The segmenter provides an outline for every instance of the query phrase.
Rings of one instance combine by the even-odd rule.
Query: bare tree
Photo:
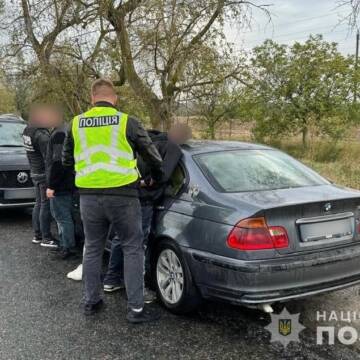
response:
[[[358,23],[360,15],[360,0],[338,0],[337,2],[340,8],[341,7],[345,7],[349,8],[349,12],[347,16],[346,16],[344,20],[348,22],[349,26],[354,29],[359,29],[359,23]]]
[[[48,83],[54,92],[60,93],[70,112],[76,112],[80,110],[82,101],[82,95],[78,90],[78,84],[84,82],[85,71],[76,71],[79,65],[88,70],[89,65],[95,56],[91,53],[85,61],[79,61],[72,63],[66,58],[69,53],[74,61],[77,55],[76,51],[77,37],[80,27],[94,21],[94,14],[84,11],[84,6],[71,0],[46,0],[41,2],[26,0],[14,4],[14,13],[21,14],[13,18],[8,18],[9,12],[4,11],[1,29],[7,31],[11,38],[8,44],[3,50],[2,56],[8,59],[20,58],[21,69],[20,73],[23,77],[27,71],[29,77],[42,75],[42,81]],[[69,77],[69,66],[73,67],[72,71],[75,76]],[[44,91],[48,91],[49,87],[43,84]],[[103,32],[99,31],[100,39],[104,36]],[[97,52],[97,47],[95,46],[93,52]]]
[[[21,56],[22,62],[29,62],[33,68],[34,62],[30,60],[34,53],[40,70],[48,80],[57,79],[60,85],[56,89],[66,100],[69,109],[74,112],[79,111],[84,101],[82,94],[77,90],[91,78],[107,75],[115,78],[115,83],[120,86],[127,82],[140,101],[146,106],[153,127],[169,127],[180,96],[187,93],[193,88],[215,82],[220,83],[235,74],[230,72],[213,78],[197,76],[196,65],[204,56],[203,48],[227,48],[224,33],[224,25],[226,21],[236,21],[239,27],[249,24],[253,8],[258,8],[262,11],[267,11],[265,5],[258,5],[254,2],[242,0],[69,0],[21,0],[17,5],[20,15],[2,24],[12,36],[6,51],[6,56]]]
[[[152,122],[154,127],[166,127],[170,124],[177,98],[182,91],[189,89],[189,83],[185,81],[184,75],[193,58],[199,55],[199,50],[206,42],[210,46],[218,46],[223,35],[223,25],[226,18],[237,19],[240,24],[249,21],[250,9],[256,4],[246,1],[214,0],[201,0],[195,2],[191,0],[153,0],[143,1],[139,0],[117,1],[101,0],[101,6],[104,15],[112,25],[117,35],[126,78],[133,90],[144,102],[148,107]],[[137,54],[142,54],[139,62]],[[196,86],[197,80],[191,85]],[[265,9],[262,5],[258,7]]]

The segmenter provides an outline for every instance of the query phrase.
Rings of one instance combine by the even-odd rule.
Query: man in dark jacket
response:
[[[168,133],[164,133],[153,130],[149,131],[149,135],[160,154],[163,159],[163,175],[159,182],[153,182],[149,168],[145,162],[139,157],[138,162],[138,166],[141,176],[140,189],[139,187],[142,216],[142,226],[144,239],[143,244],[145,252],[145,272],[149,273],[150,268],[149,259],[149,252],[147,250],[148,241],[152,226],[153,220],[154,208],[161,200],[167,185],[182,156],[180,145],[184,143],[191,138],[191,130],[186,124],[175,124],[170,129]],[[124,288],[123,279],[123,263],[121,247],[119,246],[118,237],[113,237],[111,253],[108,270],[104,280],[104,292],[113,292]],[[150,303],[156,298],[155,293],[145,287],[145,302]]]
[[[155,182],[162,178],[162,160],[157,150],[146,132],[138,121],[132,117],[118,111],[115,107],[117,96],[112,82],[105,79],[98,79],[93,83],[91,91],[92,109],[74,118],[66,138],[63,151],[63,165],[67,167],[75,166],[76,174],[76,184],[80,193],[80,205],[85,233],[85,249],[83,261],[84,285],[84,315],[92,315],[103,308],[101,276],[102,257],[110,223],[112,223],[117,234],[119,234],[124,257],[124,275],[128,300],[128,309],[127,320],[132,323],[148,322],[159,318],[159,314],[144,307],[143,282],[144,251],[142,245],[143,237],[141,227],[141,210],[138,189],[138,176],[134,154],[140,154],[151,168],[151,176]]]
[[[62,151],[66,133],[66,126],[63,122],[63,117],[62,112],[58,109],[54,108],[53,114],[55,125],[48,144],[46,160],[47,190],[47,196],[50,200],[50,204],[51,212],[58,226],[60,239],[60,250],[57,255],[64,260],[75,253],[75,227],[73,217],[73,210],[74,208],[73,197],[75,189],[75,180],[74,171],[68,168],[64,168],[62,164]]]
[[[49,107],[39,105],[34,107],[30,110],[29,123],[24,130],[23,135],[24,144],[30,165],[31,177],[35,187],[36,203],[33,210],[32,219],[32,223],[34,234],[32,242],[36,244],[40,243],[43,247],[58,247],[51,234],[51,222],[50,205],[46,195],[46,184],[45,165],[46,153],[50,135],[50,129],[51,125],[49,121],[49,117],[50,111]]]

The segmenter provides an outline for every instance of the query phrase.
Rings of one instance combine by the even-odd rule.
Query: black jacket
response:
[[[154,130],[148,131],[148,133],[163,159],[163,177],[151,187],[140,187],[140,198],[142,202],[149,202],[153,203],[158,201],[163,195],[165,189],[182,156],[182,152],[180,147],[169,139],[166,133],[164,133]],[[140,156],[138,162],[138,167],[143,180],[147,183],[149,183],[151,179],[151,173],[149,168]]]
[[[162,179],[163,174],[161,157],[151,140],[146,130],[142,126],[140,122],[134,118],[129,116],[127,124],[126,134],[127,139],[135,154],[139,154],[149,166],[151,175],[156,182]],[[82,188],[78,190],[82,194],[96,194],[115,195],[138,196],[138,182],[122,187],[105,189],[86,189]],[[74,158],[74,141],[72,133],[72,126],[70,125],[66,136],[63,149],[62,160],[64,166],[73,168],[75,163]],[[98,107],[113,107],[112,104],[105,102],[99,102],[94,105]]]
[[[27,125],[23,132],[23,137],[24,145],[30,165],[31,176],[33,180],[41,182],[45,181],[45,164],[47,148],[50,137],[50,131],[45,128],[39,128]]]
[[[62,153],[63,145],[65,140],[66,132],[66,126],[61,127],[56,129],[52,132],[48,145],[46,157],[46,173],[47,185],[49,189],[55,190],[55,195],[60,195],[63,193],[72,193],[75,188],[75,180],[74,171],[70,168],[65,168],[62,164]]]

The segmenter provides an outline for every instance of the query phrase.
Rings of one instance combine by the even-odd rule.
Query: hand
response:
[[[140,183],[140,187],[144,188],[148,187],[152,187],[154,184],[155,183],[153,179],[150,179],[150,181],[141,180]]]
[[[46,192],[47,197],[50,198],[54,198],[55,196],[55,191],[51,189],[47,189]]]

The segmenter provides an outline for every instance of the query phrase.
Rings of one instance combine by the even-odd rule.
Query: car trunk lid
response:
[[[354,242],[359,242],[359,235],[357,231],[359,222],[359,213],[360,197],[340,199],[334,199],[334,197],[326,200],[316,201],[309,203],[293,205],[268,209],[264,212],[266,220],[269,225],[279,225],[284,226],[288,233],[289,239],[289,248],[277,250],[280,254],[284,254],[298,252],[312,251],[325,248],[346,246]]]
[[[251,208],[253,213],[250,217],[264,216],[269,226],[283,226],[287,231],[289,239],[289,247],[276,250],[280,254],[285,254],[315,251],[326,248],[347,246],[360,241],[357,231],[360,217],[360,191],[340,187],[333,185],[321,185],[316,186],[244,193],[228,194],[224,196],[237,200],[237,205],[240,214],[243,208]]]

